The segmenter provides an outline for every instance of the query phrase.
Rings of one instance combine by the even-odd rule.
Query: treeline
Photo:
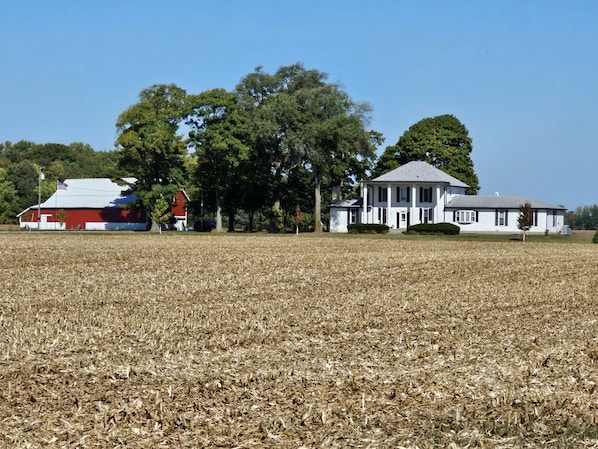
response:
[[[45,177],[41,183],[41,197],[43,201],[53,194],[56,188],[56,181],[68,178],[101,177],[121,177],[123,172],[117,165],[117,151],[95,151],[90,145],[82,143],[72,143],[68,145],[53,143],[38,144],[30,141],[21,141],[14,143],[8,142],[0,143],[0,224],[13,224],[17,222],[16,215],[25,209],[38,203],[39,173],[42,168]]]
[[[134,188],[139,204],[151,212],[153,217],[162,216],[157,210],[174,198],[176,190],[184,188],[190,197],[189,211],[192,219],[214,219],[217,229],[284,231],[297,225],[319,231],[327,222],[326,205],[333,200],[356,196],[358,181],[369,179],[413,160],[423,160],[470,185],[470,194],[479,191],[479,182],[470,157],[473,147],[467,128],[455,117],[449,114],[424,119],[410,127],[393,146],[388,146],[378,159],[376,151],[384,141],[383,134],[368,128],[371,108],[367,103],[354,102],[339,84],[327,82],[327,74],[295,64],[268,73],[259,68],[241,79],[234,90],[212,89],[196,94],[190,94],[173,84],[155,85],[141,91],[138,102],[122,112],[116,120],[117,137],[114,151],[95,151],[85,143],[60,144],[54,143],[38,144],[26,141],[0,144],[0,223],[16,223],[16,214],[38,202],[38,178],[42,166],[45,177],[41,185],[42,202],[54,192],[57,179],[86,177],[137,178]],[[597,225],[598,211],[580,208],[568,216],[568,223],[575,229],[592,229]]]
[[[594,230],[598,229],[598,205],[594,204],[589,206],[579,206],[573,211],[568,211],[565,216],[565,223],[569,225],[572,229],[581,230]]]

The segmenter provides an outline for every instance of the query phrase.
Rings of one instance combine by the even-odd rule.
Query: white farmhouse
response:
[[[347,232],[347,225],[353,223],[363,223],[386,224],[392,229],[407,230],[410,226],[421,223],[437,223],[446,222],[458,225],[462,232],[518,232],[518,219],[521,205],[529,201],[532,207],[534,220],[530,233],[560,233],[568,231],[563,223],[566,208],[520,196],[488,196],[466,195],[468,185],[425,162],[413,161],[361,185],[361,198],[343,201],[332,204],[330,208],[330,232]]]

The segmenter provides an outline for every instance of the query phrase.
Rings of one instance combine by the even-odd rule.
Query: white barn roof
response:
[[[43,208],[60,208],[64,209],[83,208],[103,208],[118,207],[135,200],[137,197],[133,194],[128,185],[120,185],[108,178],[85,178],[81,179],[66,179],[63,184],[66,185],[66,189],[57,189],[53,195],[40,205]],[[136,182],[135,178],[123,178],[125,182],[132,183]]]
[[[467,188],[471,186],[451,176],[437,168],[423,161],[412,161],[380,176],[372,180],[372,182],[382,182],[437,183],[447,184],[453,186]]]

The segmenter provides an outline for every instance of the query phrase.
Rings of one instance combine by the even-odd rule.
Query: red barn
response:
[[[120,185],[107,178],[87,178],[85,179],[67,179],[62,183],[58,181],[56,192],[47,200],[41,204],[30,207],[18,215],[20,227],[47,230],[148,230],[148,215],[144,209],[123,209],[122,206],[136,200],[135,196],[128,185]],[[173,215],[173,227],[180,230],[185,230],[187,226],[186,203],[188,199],[184,191],[178,191],[175,205],[171,208]],[[135,178],[125,178],[126,183],[133,183]]]

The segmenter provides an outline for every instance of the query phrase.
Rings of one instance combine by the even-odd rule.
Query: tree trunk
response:
[[[222,232],[222,209],[219,196],[217,193],[216,198],[216,231],[218,232]]]
[[[228,219],[228,232],[234,232],[235,210],[234,212],[232,206],[230,212],[229,210]]]
[[[314,203],[314,232],[318,233],[322,233],[321,212],[321,180],[319,175],[315,174],[314,177],[315,184],[314,195],[315,202]]]
[[[254,210],[250,210],[248,213],[248,217],[249,221],[248,226],[248,231],[253,233]]]

